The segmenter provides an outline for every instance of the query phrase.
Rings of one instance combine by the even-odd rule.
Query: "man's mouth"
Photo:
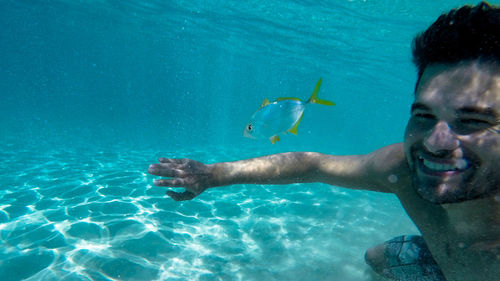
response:
[[[418,159],[419,164],[423,172],[434,175],[450,175],[464,171],[470,166],[469,161],[463,158],[461,158],[450,160],[443,160],[429,157],[425,156],[419,156]]]
[[[470,189],[469,185],[474,179],[480,166],[480,162],[474,154],[463,149],[460,151],[456,151],[448,153],[435,154],[422,149],[418,151],[416,149],[412,155],[414,172],[413,181],[414,187],[418,194],[424,199],[437,204],[460,202],[470,198]]]
[[[451,171],[464,170],[468,166],[468,162],[464,159],[460,159],[456,160],[454,164],[446,163],[442,163],[434,162],[430,160],[423,158],[421,158],[421,162],[422,161],[424,166],[429,169],[435,171],[440,172]]]

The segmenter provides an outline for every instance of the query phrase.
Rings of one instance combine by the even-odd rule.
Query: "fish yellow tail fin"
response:
[[[317,96],[322,82],[322,79],[320,78],[316,85],[312,94],[308,101],[308,103],[312,103],[326,105],[332,106],[336,104],[335,103],[331,101],[319,99]]]

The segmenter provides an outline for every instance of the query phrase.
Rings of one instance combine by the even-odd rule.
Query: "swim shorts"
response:
[[[384,276],[384,277],[400,281],[446,281],[445,277],[431,254],[424,240],[421,236],[413,235],[406,235],[397,237],[385,242],[385,252],[384,254],[386,263],[382,272],[378,272]]]

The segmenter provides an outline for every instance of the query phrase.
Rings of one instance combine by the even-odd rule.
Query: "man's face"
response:
[[[411,115],[405,134],[405,152],[411,169],[414,188],[421,197],[435,203],[452,203],[484,197],[500,191],[500,65],[486,62],[470,61],[457,64],[437,64],[428,66],[425,70],[416,90],[415,102],[412,106]]]

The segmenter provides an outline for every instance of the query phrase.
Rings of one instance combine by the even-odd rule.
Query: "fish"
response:
[[[315,87],[311,96],[307,101],[303,101],[298,98],[292,97],[281,97],[272,102],[271,102],[266,98],[259,109],[252,115],[244,130],[243,135],[246,137],[256,139],[264,139],[268,138],[271,142],[273,144],[280,140],[279,135],[288,133],[297,134],[297,128],[301,121],[302,120],[304,111],[307,105],[312,104],[320,104],[330,106],[336,105],[333,101],[323,100],[318,98],[318,93],[323,79],[320,78]]]

